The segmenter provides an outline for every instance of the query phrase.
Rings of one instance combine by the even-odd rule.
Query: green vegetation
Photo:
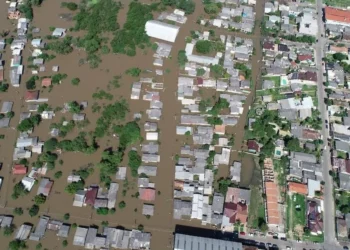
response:
[[[218,191],[225,196],[227,192],[228,188],[228,187],[232,186],[230,185],[232,184],[230,179],[226,179],[222,178],[219,180],[218,181]]]
[[[294,194],[290,197],[288,197],[288,201],[289,200],[286,205],[291,206],[286,209],[292,213],[288,215],[292,217],[292,230],[294,230],[297,225],[301,225],[303,228],[306,224],[306,201],[305,196],[304,196],[300,194]]]
[[[103,90],[99,90],[98,92],[93,93],[92,98],[96,100],[96,99],[101,100],[105,99],[107,100],[111,100],[113,99],[113,95]]]
[[[281,191],[285,190],[287,173],[288,173],[289,164],[289,160],[288,157],[284,156],[282,156],[280,160],[275,160],[273,161],[274,169],[275,173],[277,173],[277,177],[278,185],[280,186],[281,190]],[[285,196],[283,192],[280,193],[283,198]]]
[[[141,224],[139,224],[137,228],[139,231],[143,231],[144,230],[144,226]]]
[[[219,97],[218,101],[217,101],[209,112],[209,114],[214,115],[212,116],[216,116],[219,115],[222,110],[229,108],[229,103],[226,99],[220,98]]]
[[[120,201],[122,202],[119,202],[118,206],[120,209],[124,209],[126,207],[126,203],[124,201]]]
[[[19,216],[23,214],[23,209],[21,207],[17,207],[15,208],[14,208],[13,212],[15,215],[19,215]]]
[[[350,5],[349,4],[348,0],[324,0],[323,3],[324,3],[328,6],[333,6],[346,8]]]
[[[30,19],[28,20],[32,20],[33,18],[33,14],[32,1],[30,0],[28,0],[26,1],[22,4],[18,6],[18,10],[23,14],[24,14],[25,18]]]
[[[42,195],[44,194],[38,194],[40,195],[36,195],[34,198],[34,201],[36,205],[39,205],[44,204],[46,200],[46,196]]]
[[[137,151],[131,150],[130,152],[129,150],[128,157],[129,159],[128,164],[131,169],[131,172],[132,176],[137,177],[138,175],[138,169],[141,164],[141,158]]]
[[[185,11],[186,14],[191,14],[194,12],[195,8],[195,2],[192,0],[161,0],[162,4],[166,5],[167,6],[172,6],[180,9],[184,11]]]
[[[108,215],[108,208],[104,207],[101,207],[96,209],[96,213],[99,215]]]
[[[11,236],[13,233],[15,229],[15,228],[14,224],[9,225],[11,226],[5,226],[4,228],[3,235],[7,237],[7,236]]]
[[[36,246],[36,249],[38,250],[42,248],[42,244],[40,243],[39,242]]]
[[[75,101],[71,101],[73,102],[69,102],[68,105],[69,112],[74,114],[75,112],[75,114],[80,113],[81,109],[80,104],[79,104]]]
[[[34,204],[35,205],[31,205],[33,206],[28,210],[30,211],[28,211],[30,216],[33,217],[37,215],[39,211],[39,206]]]
[[[211,106],[211,100],[209,99],[205,99],[207,100],[201,100],[199,103],[199,111],[202,113],[206,113],[208,108]]]
[[[73,182],[67,185],[65,189],[66,192],[70,194],[74,194],[79,190],[80,190],[84,189],[84,185],[85,185],[84,181],[81,180],[77,182]]]
[[[63,240],[62,242],[62,246],[65,247],[69,246],[68,245],[68,241],[67,240]]]
[[[64,218],[63,216],[64,220],[66,220],[66,221],[70,219],[70,215],[71,214],[68,213],[64,214]]]
[[[210,41],[206,40],[200,40],[196,42],[195,47],[197,52],[203,54],[207,54],[211,52],[212,50],[212,45]]]
[[[54,75],[53,75],[51,79],[52,80],[52,84],[60,84],[62,80],[66,79],[67,78],[67,74],[63,74],[59,73]]]
[[[75,122],[73,120],[69,121],[68,121],[66,125],[63,125],[64,121],[65,122],[67,121],[63,118],[62,118],[60,123],[54,123],[50,125],[50,129],[57,128],[55,129],[59,129],[59,135],[60,137],[64,137],[70,132],[74,129],[75,125]]]
[[[204,75],[206,71],[202,68],[198,68],[197,70],[196,68],[196,72],[197,76],[203,76]]]
[[[123,101],[115,102],[114,104],[110,104],[106,106],[102,112],[102,116],[97,120],[94,135],[99,138],[104,137],[106,133],[108,133],[109,129],[114,122],[116,122],[124,120],[129,110],[128,106],[125,100],[121,100]]]
[[[237,62],[234,64],[234,68],[240,70],[241,74],[242,72],[244,76],[246,79],[251,79],[251,75],[252,73],[251,69],[246,66],[246,64]]]
[[[204,11],[208,14],[215,14],[219,13],[222,7],[222,4],[220,3],[215,3],[211,1],[205,1],[204,4]]]
[[[27,247],[25,241],[18,240],[14,240],[10,242],[9,243],[8,249],[11,250],[15,250],[26,249]]]
[[[125,54],[129,56],[136,56],[136,47],[144,48],[144,44],[149,43],[149,38],[146,33],[144,29],[146,22],[153,19],[152,11],[156,10],[158,3],[147,5],[134,1],[130,3],[129,8],[127,15],[126,23],[124,24],[123,29],[116,31],[115,35],[111,43],[113,53],[118,53]]]
[[[52,151],[56,149],[57,148],[58,140],[55,138],[52,138],[48,139],[48,140],[44,142],[44,150],[47,151]]]
[[[71,53],[72,51],[73,53],[72,40],[72,36],[66,36],[62,39],[53,41],[53,42],[47,44],[47,49],[51,50],[58,54],[66,55]]]
[[[8,88],[9,88],[9,84],[8,84],[1,82],[0,83],[0,92],[7,92]]]
[[[350,200],[350,194],[346,192],[342,191],[338,191],[335,196],[335,200],[336,208],[341,211],[341,212],[345,214],[350,212],[350,206],[349,208]]]
[[[178,58],[178,62],[179,66],[183,68],[184,67],[185,67],[186,62],[188,62],[187,56],[186,55],[186,51],[182,50],[179,50],[177,60]]]
[[[71,84],[76,86],[79,85],[80,81],[80,79],[78,78],[74,78],[71,80]]]
[[[228,78],[229,76],[229,74],[227,74],[226,69],[221,65],[218,64],[214,65],[210,65],[210,69],[213,75],[216,79],[221,78]]]
[[[134,68],[131,68],[127,70],[126,71],[125,73],[129,75],[134,77],[138,77],[140,75],[141,71],[142,70],[136,67],[132,67]]]
[[[114,132],[118,134],[119,136],[119,146],[124,149],[128,146],[135,143],[140,140],[141,140],[140,128],[136,121],[132,121],[134,122],[129,122],[124,125],[125,126],[118,125],[120,126],[114,126],[113,128]]]
[[[78,9],[78,5],[76,3],[72,2],[63,2],[62,1],[61,6],[63,9],[64,7],[72,11],[74,11]]]
[[[6,115],[7,118],[13,118],[15,114],[13,111],[9,111],[11,112],[7,112]]]
[[[26,87],[28,90],[32,90],[36,88],[36,80],[40,79],[39,78],[38,76],[31,76],[27,82],[26,83]]]
[[[57,147],[63,150],[63,151],[72,152],[81,152],[85,154],[92,154],[97,151],[98,146],[95,141],[95,138],[91,136],[90,140],[91,140],[90,146],[88,143],[86,139],[86,133],[82,132],[80,132],[78,136],[72,140],[63,140],[58,143]]]
[[[248,212],[249,214],[248,226],[251,228],[257,229],[262,227],[262,228],[266,226],[265,215],[265,206],[264,202],[260,188],[256,185],[252,185],[251,188],[251,199],[250,208]]]
[[[110,175],[115,175],[118,169],[118,165],[121,163],[123,156],[123,152],[119,151],[105,151],[102,153],[102,157],[101,162],[97,164],[97,166],[100,170],[100,181],[109,184],[111,181]]]
[[[21,196],[27,195],[29,192],[29,191],[25,189],[24,184],[23,186],[22,182],[17,183],[15,186],[14,185],[12,196],[11,194],[12,199],[17,199]]]
[[[307,125],[316,130],[320,130],[322,127],[322,121],[320,117],[320,111],[316,109],[313,109],[312,112],[312,116],[307,118],[301,122],[301,125]]]
[[[63,174],[63,172],[62,171],[58,171],[54,174],[54,178],[57,179],[61,178]]]
[[[307,43],[311,44],[316,42],[316,38],[314,36],[302,35],[304,36],[287,35],[281,35],[280,38],[281,38],[292,41],[297,42],[303,43]]]

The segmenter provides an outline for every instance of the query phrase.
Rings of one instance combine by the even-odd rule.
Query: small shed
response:
[[[27,91],[25,95],[25,101],[27,102],[31,101],[35,101],[38,100],[39,96],[39,92],[38,90],[36,91]]]
[[[85,114],[81,113],[77,114],[73,114],[73,120],[76,121],[84,121],[85,119]]]
[[[4,216],[1,221],[1,226],[0,224],[1,228],[7,227],[10,227],[12,223],[13,219],[13,216]]]
[[[74,236],[73,243],[74,246],[85,246],[85,242],[88,231],[88,229],[83,227],[78,226]]]
[[[59,230],[57,234],[58,237],[62,237],[67,238],[69,233],[70,227],[70,225],[64,224],[59,228]]]
[[[146,215],[153,216],[154,214],[154,205],[150,204],[143,204],[142,214],[148,216]]]
[[[66,29],[62,28],[55,28],[55,29],[52,34],[52,36],[57,37],[63,37],[65,35]]]
[[[116,180],[125,180],[126,176],[126,174],[127,168],[125,167],[119,167],[117,172],[116,175]]]
[[[33,65],[35,65],[40,66],[44,64],[44,59],[40,58],[37,58],[33,60]]]
[[[153,141],[157,141],[158,139],[158,132],[147,132],[146,135],[146,140]]]
[[[148,188],[139,188],[140,199],[146,201],[153,201],[155,200],[155,196],[156,192],[154,189]]]
[[[41,179],[37,193],[37,195],[42,194],[47,197],[49,195],[53,185],[53,181],[51,181],[51,180],[47,178],[42,178],[44,179]]]
[[[75,195],[73,203],[73,206],[77,207],[81,207],[83,206],[85,197],[86,191],[82,190],[78,190]]]

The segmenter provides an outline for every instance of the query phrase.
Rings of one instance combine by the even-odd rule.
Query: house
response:
[[[94,205],[98,190],[98,188],[96,187],[91,187],[87,189],[84,202],[84,206],[89,205],[93,206]]]
[[[241,162],[237,162],[237,161],[232,164],[234,165],[230,167],[230,173],[231,181],[238,183],[240,182],[241,170],[241,164],[242,166]]]
[[[20,228],[16,231],[15,235],[15,239],[20,240],[26,240],[29,236],[32,229],[32,225],[22,224]]]
[[[53,181],[49,181],[51,180],[47,178],[42,178],[40,182],[39,187],[37,193],[37,195],[41,194],[47,197],[48,196],[49,196],[51,190],[53,185]]]
[[[223,195],[219,193],[215,193],[213,197],[212,212],[216,214],[222,214],[223,212],[224,203],[225,199]]]
[[[140,166],[138,169],[138,173],[139,175],[143,173],[147,175],[148,176],[156,176],[157,172],[157,167],[155,166]]]
[[[71,225],[63,224],[62,225],[59,229],[57,235],[59,237],[67,238],[69,234],[70,226]]]
[[[21,182],[26,190],[31,191],[31,190],[35,183],[35,179],[28,177],[24,177],[21,181]]]
[[[323,233],[323,221],[321,211],[321,207],[317,202],[313,200],[314,201],[308,201],[307,204],[307,211],[308,227],[312,235],[318,235]]]
[[[154,201],[155,199],[155,195],[156,191],[154,189],[148,188],[139,188],[139,194],[140,194],[139,198],[144,201]]]
[[[117,198],[117,194],[119,187],[119,185],[120,184],[112,182],[114,183],[111,183],[108,191],[108,197],[107,195],[108,201],[107,206],[110,210],[111,209],[115,207],[115,203]]]
[[[45,216],[41,216],[37,225],[34,232],[30,235],[29,239],[31,240],[38,241],[42,238],[44,237],[49,220],[49,217]]]
[[[12,111],[13,103],[13,102],[4,101],[2,105],[0,113],[2,114],[6,114]]]
[[[0,226],[1,228],[10,227],[12,225],[13,217],[14,216],[9,215],[11,216],[8,216],[4,215],[6,216],[1,216],[0,219],[1,217],[0,224],[1,222]]]
[[[52,34],[52,36],[57,37],[61,37],[65,36],[66,32],[66,29],[62,28],[55,28],[55,29]]]
[[[350,25],[350,10],[340,9],[332,7],[327,6],[324,8],[326,24],[333,24],[340,25],[345,27],[349,27]]]
[[[28,137],[26,138],[18,138],[16,142],[16,147],[19,148],[30,147],[34,146],[38,144],[38,137]]]
[[[322,191],[321,190],[321,185],[320,181],[316,180],[308,179],[308,197],[312,198],[316,196],[316,192]]]
[[[288,184],[289,192],[294,193],[303,194],[301,195],[306,195],[308,194],[308,190],[307,185],[303,184],[304,183],[289,182]]]
[[[34,101],[38,100],[39,96],[39,90],[35,91],[27,91],[25,95],[25,98],[24,98],[26,102]]]
[[[84,113],[80,113],[78,114],[74,113],[72,117],[73,121],[84,121],[85,119],[85,114]]]
[[[117,172],[116,175],[116,180],[125,180],[126,176],[126,172],[127,168],[125,167],[119,167]]]
[[[176,233],[174,239],[174,250],[188,250],[192,248],[191,246],[198,246],[198,249],[226,249],[239,250],[243,250],[243,248],[242,243],[238,242],[231,241],[205,237],[201,237],[183,234]]]
[[[129,249],[150,249],[150,244],[151,234],[149,233],[144,233],[140,231],[136,230],[132,230],[131,232],[129,244]]]
[[[73,206],[80,207],[82,207],[84,205],[84,201],[86,192],[85,190],[78,190],[75,194],[74,200],[73,202]]]
[[[63,223],[61,221],[55,220],[50,220],[48,224],[47,223],[47,228],[48,230],[57,231],[59,230]]]
[[[170,24],[154,20],[149,20],[151,21],[147,21],[145,26],[145,30],[148,36],[162,40],[169,42],[175,42],[177,36],[180,28],[177,26]]]
[[[316,17],[315,14],[308,12],[304,12],[299,24],[299,33],[306,35],[309,35],[316,36],[318,31],[318,22]]]
[[[19,164],[15,164],[13,168],[12,169],[12,174],[15,175],[25,175],[27,172],[27,167],[25,165]]]
[[[85,245],[85,241],[87,236],[88,230],[87,228],[79,226],[76,230],[73,241],[73,245],[76,246],[80,246],[84,247]]]
[[[260,152],[260,145],[254,140],[248,140],[247,145],[249,152],[251,152],[255,154]]]
[[[96,238],[97,233],[97,229],[95,228],[90,227],[88,230],[85,241],[85,248],[88,249],[94,249],[95,238]]]
[[[276,183],[269,181],[270,182],[265,182],[266,204],[267,216],[267,221],[268,225],[273,226],[280,225],[281,221],[279,208],[278,201],[278,188],[276,184]]]
[[[348,241],[348,237],[349,237],[348,233],[348,229],[347,224],[345,220],[346,219],[339,218],[335,219],[338,221],[336,221],[337,229],[337,235],[338,239],[342,239]]]
[[[143,204],[142,213],[143,215],[148,216],[153,216],[154,214],[154,205],[148,204]]]
[[[270,13],[275,12],[275,8],[273,3],[271,2],[266,2],[265,5],[264,9],[264,13],[266,14]]]
[[[41,83],[42,87],[48,87],[52,85],[52,83],[51,78],[43,78]]]

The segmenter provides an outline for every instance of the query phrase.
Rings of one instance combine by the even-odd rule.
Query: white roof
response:
[[[147,132],[146,135],[146,140],[157,141],[158,139],[158,132]]]
[[[310,197],[314,197],[316,191],[320,191],[321,188],[320,181],[309,179],[308,180],[308,196]]]
[[[35,182],[36,181],[32,178],[28,177],[25,177],[21,180],[23,181],[21,181],[25,188],[26,189],[29,191],[31,190]]]
[[[174,25],[169,24],[154,20],[151,20],[146,23],[145,28],[147,35],[158,39],[163,40],[170,42],[175,42],[177,36],[179,31],[179,27]]]

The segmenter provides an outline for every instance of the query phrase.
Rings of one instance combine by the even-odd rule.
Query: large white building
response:
[[[177,36],[180,28],[177,26],[169,24],[154,20],[151,20],[146,23],[145,28],[147,35],[151,37],[170,42],[175,42]]]

